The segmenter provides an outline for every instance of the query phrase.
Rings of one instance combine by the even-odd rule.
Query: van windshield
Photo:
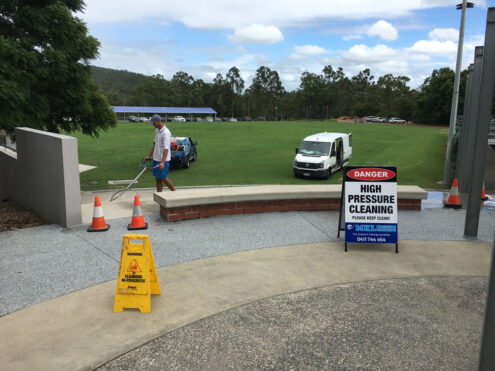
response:
[[[299,153],[304,154],[302,155],[323,156],[327,156],[329,155],[330,147],[330,143],[326,142],[317,142],[303,141],[300,148]]]

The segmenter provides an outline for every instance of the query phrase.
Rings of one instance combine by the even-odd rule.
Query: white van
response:
[[[327,179],[335,172],[347,165],[351,158],[352,154],[352,133],[329,133],[325,132],[312,135],[304,138],[300,148],[296,148],[296,154],[293,164],[293,170],[296,177],[300,176],[309,177],[321,177]]]

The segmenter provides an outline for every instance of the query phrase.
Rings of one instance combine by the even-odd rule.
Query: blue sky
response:
[[[278,71],[286,90],[298,89],[302,72],[321,73],[324,66],[342,67],[349,77],[368,67],[376,78],[387,73],[411,77],[410,87],[417,88],[434,69],[447,66],[455,68],[461,11],[454,8],[462,0],[391,0],[387,1],[355,0],[252,0],[248,1],[222,0],[184,0],[180,1],[148,0],[86,0],[86,12],[78,14],[87,24],[90,33],[101,42],[100,57],[92,63],[97,66],[132,71],[149,75],[160,74],[169,80],[176,71],[184,71],[196,78],[210,82],[218,72],[224,75],[233,66],[237,66],[248,87],[258,67],[264,65]],[[495,6],[495,0],[474,0],[475,7],[467,10],[462,67],[466,68],[472,61],[475,46],[483,45],[487,8]]]

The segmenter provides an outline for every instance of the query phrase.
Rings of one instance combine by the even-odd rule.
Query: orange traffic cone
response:
[[[133,214],[131,224],[128,225],[128,230],[138,230],[147,229],[148,227],[147,223],[145,223],[139,198],[136,194],[134,201]]]
[[[95,197],[94,209],[92,225],[86,230],[89,232],[100,232],[109,230],[110,226],[105,223],[105,220],[103,214],[103,210],[101,205],[101,201],[99,196]]]
[[[481,200],[485,201],[489,199],[488,198],[486,195],[485,190],[485,184],[483,180],[483,186],[482,191]]]
[[[451,189],[449,195],[447,202],[443,207],[450,208],[458,209],[462,208],[460,201],[458,189],[458,179],[454,178],[453,184]]]

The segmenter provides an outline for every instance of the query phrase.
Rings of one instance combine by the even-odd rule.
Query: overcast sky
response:
[[[91,64],[98,66],[142,73],[147,75],[160,74],[169,80],[176,71],[185,71],[194,77],[210,82],[217,73],[224,75],[233,66],[238,66],[248,88],[258,66],[264,65],[278,71],[286,90],[298,89],[302,71],[321,73],[324,66],[342,67],[349,77],[368,67],[376,78],[387,73],[410,76],[412,89],[418,87],[433,69],[446,66],[455,67],[461,12],[454,7],[463,0],[293,0],[173,0],[86,0],[86,12],[77,15],[86,21],[90,33],[101,42],[100,57]],[[495,0],[474,0],[475,8],[467,10],[463,58],[463,69],[473,61],[474,47],[484,43],[487,7],[495,7]]]

